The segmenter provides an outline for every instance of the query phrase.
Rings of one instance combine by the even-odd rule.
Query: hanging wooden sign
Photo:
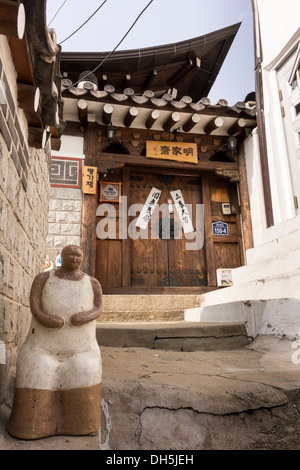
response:
[[[102,202],[117,202],[119,203],[121,199],[121,187],[122,183],[118,182],[106,182],[100,181],[100,197],[99,201]]]
[[[82,192],[85,194],[96,194],[97,192],[97,167],[82,166]]]
[[[198,164],[197,144],[182,142],[155,141],[154,141],[146,141],[146,157],[156,159],[173,160],[181,162]]]

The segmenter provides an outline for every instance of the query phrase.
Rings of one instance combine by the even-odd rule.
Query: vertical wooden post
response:
[[[244,153],[244,149],[242,148],[239,154],[239,171],[240,175],[239,188],[240,203],[241,209],[242,222],[242,226],[244,241],[245,251],[254,247],[253,238],[252,223],[251,219],[250,204],[248,189],[247,180],[246,166]]]
[[[83,271],[92,276],[95,276],[96,260],[96,213],[98,202],[97,194],[82,194],[82,212],[81,235],[81,248],[83,251],[84,256],[83,263]],[[85,128],[84,141],[85,165],[90,166],[97,166],[98,146],[98,123],[88,123],[87,127]]]
[[[206,250],[207,270],[207,274],[208,286],[216,286],[217,284],[214,243],[213,241],[212,224],[211,201],[211,197],[209,179],[207,176],[202,176],[202,198],[204,206],[204,226],[205,244]]]
[[[122,174],[122,195],[127,197],[127,203],[124,208],[120,208],[121,210],[124,209],[120,215],[121,219],[119,222],[122,226],[122,232],[123,236],[122,243],[122,287],[126,287],[130,286],[130,271],[131,267],[130,258],[130,240],[128,234],[128,223],[127,218],[128,208],[130,204],[130,169],[124,168]],[[126,215],[124,212],[126,209]]]

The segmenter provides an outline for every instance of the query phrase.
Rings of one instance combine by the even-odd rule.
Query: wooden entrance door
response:
[[[201,238],[201,230],[203,236],[203,223],[200,227],[201,220],[196,221],[196,205],[201,203],[201,181],[199,177],[193,176],[183,176],[167,174],[132,171],[130,177],[130,205],[137,204],[144,205],[153,187],[161,191],[158,204],[145,230],[136,229],[136,235],[140,238],[130,239],[130,280],[131,286],[145,287],[150,286],[164,287],[173,286],[207,286],[206,261],[203,245],[196,249],[189,249],[196,246],[196,232],[186,237],[182,230],[182,225],[171,196],[171,191],[181,190],[184,202],[189,207],[189,214],[195,229],[198,229],[198,237]],[[134,225],[137,215],[133,214],[130,222]],[[171,201],[173,213],[170,214],[168,201]]]
[[[172,287],[211,288],[217,285],[216,270],[220,268],[233,268],[243,265],[243,245],[241,233],[239,205],[237,194],[236,185],[222,178],[205,175],[183,175],[144,171],[127,168],[108,175],[105,181],[122,182],[122,195],[126,197],[126,212],[122,211],[122,204],[114,202],[109,206],[113,209],[111,215],[107,213],[97,216],[97,224],[105,222],[108,236],[97,240],[96,253],[96,274],[105,292],[131,292],[129,288],[148,291],[155,287],[156,289]],[[182,226],[173,203],[171,192],[180,190],[185,203],[188,207],[193,226],[197,232],[185,235],[182,231]],[[145,231],[135,226],[140,211],[153,187],[161,192],[158,204]],[[220,221],[228,226],[228,234],[214,234],[212,224]],[[196,206],[203,204],[204,210],[204,222],[201,218],[201,210],[197,220]],[[169,214],[159,210],[163,207],[168,211],[168,200],[172,200],[173,214]],[[223,213],[223,204],[230,205],[230,214]]]

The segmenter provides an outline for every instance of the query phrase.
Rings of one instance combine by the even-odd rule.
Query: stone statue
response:
[[[22,439],[34,439],[56,435],[86,435],[99,432],[101,411],[100,404],[101,394],[102,364],[100,350],[96,340],[96,318],[101,314],[102,290],[98,281],[80,270],[83,254],[79,246],[69,245],[62,250],[61,257],[62,261],[60,269],[44,272],[37,275],[33,282],[30,295],[30,307],[33,316],[29,332],[18,358],[14,401],[8,425],[8,431],[12,436]]]

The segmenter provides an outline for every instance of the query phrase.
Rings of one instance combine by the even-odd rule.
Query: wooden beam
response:
[[[242,221],[242,226],[245,251],[254,247],[253,234],[251,217],[250,206],[250,201],[249,197],[247,179],[247,175],[244,151],[242,148],[239,154],[238,163],[239,161],[239,175],[240,173],[239,190],[240,202]]]
[[[147,120],[145,124],[147,129],[150,129],[154,124],[159,117],[160,115],[160,111],[156,109],[152,111]]]
[[[211,195],[209,178],[203,174],[202,179],[202,199],[204,206],[204,222],[205,244],[207,264],[207,276],[208,286],[216,286],[217,284],[216,270],[215,257],[215,251],[213,238],[212,225],[211,200]]]
[[[102,115],[102,120],[105,125],[109,125],[112,121],[113,107],[111,104],[107,103],[105,103],[103,108]]]
[[[83,270],[91,276],[95,276],[96,262],[96,213],[98,202],[97,194],[82,194],[82,212],[81,235],[81,246],[84,255],[83,262]],[[99,158],[98,141],[98,132],[99,126],[95,123],[89,123],[85,128],[84,139],[84,143],[85,165],[90,166],[97,166],[97,162]]]
[[[125,127],[130,127],[130,126],[136,117],[137,117],[138,113],[138,109],[136,107],[132,107],[130,108],[129,108],[126,116],[125,117],[123,122]]]
[[[228,129],[228,133],[229,135],[233,135],[237,134],[244,128],[245,128],[247,123],[245,119],[244,118],[240,118]]]
[[[137,155],[130,155],[130,157],[127,155],[110,153],[108,154],[102,153],[101,158],[94,167],[98,165],[100,172],[102,163],[106,169],[110,164],[113,165],[117,164],[124,165],[129,165],[148,167],[152,168],[154,166],[158,168],[168,168],[187,169],[195,171],[202,171],[213,172],[216,168],[220,167],[220,162],[215,162],[207,160],[199,160],[197,164],[176,162],[176,161],[153,159],[149,158],[145,156]],[[234,162],[222,162],[222,169],[233,170],[238,170],[238,163]]]
[[[59,151],[61,146],[61,141],[60,139],[51,137],[51,149],[57,151]]]
[[[174,87],[178,89],[182,87],[183,84],[189,81],[190,81],[191,77],[200,69],[201,63],[201,59],[197,57],[193,60],[189,59],[188,63],[185,64],[175,73],[167,81],[168,86],[172,88]]]
[[[204,132],[207,134],[211,134],[215,129],[220,128],[223,124],[224,122],[222,118],[221,117],[217,117],[209,122],[204,128]]]
[[[17,88],[18,106],[26,112],[33,112],[31,111],[37,112],[39,106],[40,100],[40,89],[32,85],[25,84],[21,83],[17,83]]]
[[[127,235],[127,229],[128,231],[127,222],[127,212],[130,205],[130,169],[124,168],[122,172],[122,191],[124,195],[127,195],[126,203],[122,200],[119,210],[120,218],[119,223],[122,228],[122,237],[123,235],[122,244],[122,286],[125,287],[130,286],[130,268],[131,270],[130,261],[130,239]]]
[[[199,122],[201,118],[200,115],[196,114],[192,114],[189,119],[183,126],[183,130],[184,132],[188,132]]]
[[[14,1],[6,0],[0,0],[0,34],[7,36],[11,36],[22,40],[24,34],[26,21],[24,5],[20,3]]]
[[[151,89],[151,88],[153,85],[153,83],[157,77],[158,73],[158,71],[154,69],[148,76],[145,81],[143,85],[143,88],[144,90]]]
[[[86,125],[87,121],[88,113],[88,103],[86,100],[82,99],[79,99],[77,103],[78,113],[78,117],[80,121],[83,125]]]
[[[178,112],[172,112],[174,113],[170,114],[168,118],[163,125],[163,129],[166,131],[169,131],[171,128],[173,126],[179,122],[181,117],[180,113]]]
[[[130,74],[126,74],[123,82],[123,89],[128,88],[130,87],[131,81],[131,76]]]
[[[47,132],[45,129],[32,127],[28,127],[28,143],[30,147],[35,147],[33,148],[41,149],[45,148],[45,147],[47,140]]]

